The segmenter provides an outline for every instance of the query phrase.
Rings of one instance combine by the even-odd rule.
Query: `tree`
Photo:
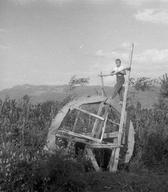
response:
[[[71,90],[78,86],[86,86],[84,85],[89,84],[89,78],[76,78],[76,75],[73,75],[70,80],[69,83],[70,90]]]

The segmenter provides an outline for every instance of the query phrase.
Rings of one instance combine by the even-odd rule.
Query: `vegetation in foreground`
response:
[[[28,95],[18,101],[7,99],[0,103],[0,129],[1,133],[0,142],[0,191],[8,192],[23,191],[27,192],[42,191],[64,191],[68,192],[96,191],[111,191],[146,192],[152,191],[161,192],[167,191],[168,183],[168,129],[168,110],[167,97],[166,93],[168,81],[164,76],[159,102],[151,109],[142,109],[139,102],[136,106],[130,105],[128,109],[136,130],[136,144],[133,157],[129,165],[115,174],[107,173],[96,173],[90,168],[88,171],[89,163],[84,160],[73,159],[73,155],[64,155],[60,152],[53,155],[48,155],[44,152],[43,148],[46,141],[47,132],[53,118],[61,107],[69,100],[69,98],[61,103],[55,102],[47,102],[35,105],[30,103]]]

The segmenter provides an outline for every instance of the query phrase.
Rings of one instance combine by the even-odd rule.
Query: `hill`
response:
[[[47,85],[31,85],[25,84],[27,85],[20,85],[13,87],[9,89],[5,89],[1,91],[0,92],[0,98],[3,100],[7,97],[18,100],[19,99],[25,95],[29,95],[32,103],[36,103],[43,102],[48,100],[55,101],[60,101],[68,95],[71,94],[77,97],[86,96],[91,96],[99,94],[101,94],[101,90],[100,86],[91,86],[77,87],[71,91],[70,92],[67,85],[55,85],[51,86]],[[158,98],[159,90],[158,86],[153,88],[150,89],[152,90],[146,91],[137,91],[132,88],[131,87],[129,93],[135,104],[138,100],[141,103],[144,108],[147,108],[152,107],[153,104],[157,102]],[[112,87],[105,87],[105,90],[107,94],[107,96],[110,96],[112,92]]]

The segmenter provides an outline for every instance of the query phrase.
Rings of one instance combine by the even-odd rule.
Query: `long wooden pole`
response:
[[[122,145],[121,144],[122,135],[123,131],[124,122],[126,109],[127,98],[129,85],[129,82],[131,70],[129,70],[128,73],[126,81],[124,96],[123,100],[123,104],[121,114],[120,122],[119,127],[118,142],[118,146]],[[113,171],[117,171],[117,170],[119,159],[120,148],[119,147],[115,149],[112,153],[111,160],[109,161],[111,161],[109,165],[110,171],[115,172]],[[129,61],[129,66],[131,69],[132,63],[133,54],[134,48],[134,44],[132,44],[131,49]]]
[[[102,71],[99,76],[100,76],[101,80],[102,93],[102,96],[106,96],[104,88],[104,81]]]
[[[130,75],[131,71],[132,70],[129,70],[128,73],[126,81],[124,94],[123,103],[121,114],[121,116],[119,128],[119,132],[118,143],[121,143],[121,139],[123,128],[125,116],[125,112],[126,108],[127,99],[129,84]],[[131,49],[131,51],[129,61],[129,66],[130,68],[131,69],[132,64],[133,52],[134,48],[134,44],[132,44]]]

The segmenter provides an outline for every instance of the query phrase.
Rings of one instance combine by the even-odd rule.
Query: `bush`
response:
[[[160,92],[162,97],[168,97],[168,76],[166,73],[165,76],[164,74],[162,78],[160,78],[161,84]]]
[[[136,89],[134,90],[140,91],[138,90],[144,91],[149,90],[153,85],[154,80],[151,79],[147,77],[141,77],[136,79],[132,78],[130,80],[130,85]]]
[[[161,103],[157,105],[156,105],[151,109],[141,109],[141,107],[139,104],[137,107],[133,107],[129,109],[129,111],[131,118],[133,122],[136,133],[135,138],[136,139],[135,144],[134,155],[130,164],[130,167],[134,169],[142,169],[140,168],[155,169],[160,168],[167,169],[168,161],[168,152],[167,148],[168,136],[168,129],[167,131],[168,123],[168,116],[167,118],[168,111],[168,107],[165,103]]]
[[[47,156],[40,160],[30,162],[22,161],[18,162],[10,167],[10,173],[5,178],[5,182],[1,186],[3,191],[7,191],[12,192],[17,191],[21,192],[22,191],[47,191],[45,192],[53,191],[80,192],[85,191],[86,187],[86,183],[83,175],[84,171],[82,164],[75,162],[71,160],[66,156],[62,156],[61,154],[55,154],[57,155]]]

